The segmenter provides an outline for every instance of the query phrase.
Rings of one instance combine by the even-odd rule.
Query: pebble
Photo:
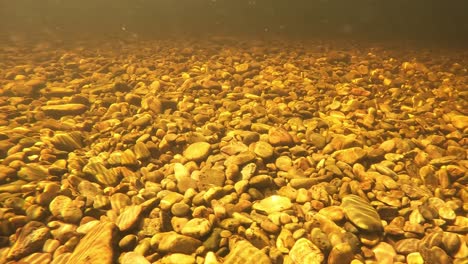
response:
[[[201,238],[208,234],[211,230],[212,228],[212,224],[208,219],[202,218],[194,218],[190,220],[182,227],[181,234],[194,237],[197,238]]]
[[[290,209],[293,205],[289,198],[282,196],[277,195],[273,195],[271,196],[266,198],[258,202],[253,204],[253,209],[264,213],[268,215],[277,212],[279,212]]]
[[[326,263],[334,264],[345,263],[349,263],[353,260],[354,254],[350,245],[345,243],[341,243],[336,245],[332,248],[332,249],[328,257],[328,262]]]
[[[187,160],[200,161],[206,159],[210,153],[211,146],[209,143],[205,142],[195,142],[197,143],[193,143],[187,147],[183,153],[185,158],[189,159]]]
[[[272,263],[269,257],[262,251],[258,249],[251,244],[245,240],[241,240],[233,243],[230,247],[231,249],[228,255],[224,259],[223,263],[228,264],[270,264]]]
[[[333,153],[332,157],[333,157],[338,160],[346,163],[352,165],[354,164],[358,161],[364,158],[367,154],[367,152],[363,149],[359,147],[352,147],[354,148],[342,149],[344,150],[339,150]]]
[[[54,118],[58,119],[61,117],[71,115],[79,115],[85,113],[88,109],[87,105],[70,103],[69,104],[55,105],[51,105],[43,106],[41,109],[45,114]]]
[[[16,240],[8,252],[6,256],[6,260],[17,260],[30,254],[41,250],[43,245],[50,235],[49,230],[45,225],[39,222],[35,221],[31,221],[21,228],[16,236]]]
[[[155,234],[151,240],[151,244],[154,244],[152,240],[156,240],[158,243],[158,249],[160,252],[177,253],[190,254],[194,252],[198,247],[202,245],[202,243],[200,240],[193,238],[189,236],[178,234],[174,232],[168,232],[164,233]]]
[[[372,250],[378,263],[389,264],[395,263],[394,262],[394,258],[395,260],[396,254],[395,249],[389,244],[384,242],[380,242],[377,246],[375,246]]]
[[[36,39],[32,45],[21,38],[7,48],[0,50],[0,56],[9,58],[0,73],[0,260],[4,263],[111,263],[253,263],[309,263],[314,261],[332,263],[464,263],[468,255],[466,242],[468,201],[465,133],[468,125],[463,99],[466,95],[461,84],[465,78],[460,58],[433,48],[427,56],[424,50],[413,51],[374,45],[370,51],[356,43],[345,51],[325,43],[301,45],[285,41],[271,47],[262,41],[255,42],[230,38],[214,38],[208,42],[190,41],[150,40],[100,43],[98,56],[92,42],[74,42],[65,49]],[[401,61],[409,54],[413,62]],[[212,57],[211,50],[221,51]]]
[[[274,148],[267,142],[263,141],[260,141],[253,143],[253,152],[259,157],[266,160],[270,159],[274,154]]]
[[[383,231],[383,228],[380,217],[374,207],[373,207],[366,201],[362,198],[356,195],[348,195],[343,197],[341,206],[343,209],[347,218],[354,224],[361,229],[366,231],[373,232],[379,232]]]
[[[269,129],[268,134],[268,139],[270,144],[274,146],[290,146],[295,143],[294,142],[293,138],[288,132],[288,131],[283,128],[273,128]]]
[[[324,255],[317,246],[307,239],[305,238],[301,238],[295,242],[289,253],[289,255],[293,262],[299,264],[319,264],[323,263],[325,258]]]

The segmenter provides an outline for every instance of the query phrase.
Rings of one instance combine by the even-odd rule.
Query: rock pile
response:
[[[22,44],[0,50],[0,169],[0,263],[191,263],[206,264],[229,263],[274,263],[297,264],[324,263],[466,263],[468,259],[468,184],[467,134],[468,130],[467,53],[413,51],[385,47],[348,46],[343,48],[338,44],[279,42],[274,47],[265,42],[246,40],[219,42],[188,40],[184,42],[164,41],[140,41],[136,43],[77,43],[66,46]]]

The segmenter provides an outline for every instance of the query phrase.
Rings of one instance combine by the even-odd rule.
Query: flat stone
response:
[[[267,142],[263,141],[259,141],[254,143],[253,144],[253,152],[258,156],[263,159],[269,159],[273,156],[274,152],[274,148]]]
[[[84,236],[80,241],[74,250],[72,254],[66,263],[66,264],[83,263],[95,263],[112,264],[114,256],[113,246],[115,225],[110,222],[102,222],[97,225]]]
[[[51,141],[57,149],[67,151],[73,151],[82,147],[83,146],[82,139],[82,134],[79,132],[76,131],[68,133],[62,132],[58,132],[52,137]]]
[[[301,264],[320,264],[324,262],[324,255],[318,247],[306,238],[301,238],[295,242],[294,246],[290,249],[289,255],[294,263]]]
[[[278,128],[274,127],[276,128],[271,128],[268,133],[268,139],[270,144],[274,146],[290,146],[294,144],[294,141],[292,136],[288,132],[288,131],[283,128]]]
[[[356,195],[348,195],[343,197],[341,206],[344,210],[346,217],[354,224],[358,227],[366,231],[373,232],[379,232],[383,231],[383,227],[379,216],[375,208],[362,198]]]
[[[330,264],[334,264],[349,263],[353,260],[354,254],[350,245],[346,243],[341,243],[334,246],[329,254],[328,259],[328,263]]]
[[[271,196],[266,198],[260,201],[253,204],[253,209],[267,214],[271,214],[277,212],[279,212],[290,209],[293,205],[290,199],[286,197],[277,195],[273,195]]]
[[[195,264],[196,262],[195,256],[184,254],[178,253],[174,253],[163,257],[161,260],[161,263],[164,264]]]
[[[269,257],[262,251],[253,246],[252,244],[245,240],[241,240],[234,243],[228,255],[224,259],[224,264],[270,264],[272,263]]]
[[[197,143],[193,143],[187,147],[183,154],[188,160],[199,161],[203,160],[207,158],[210,152],[211,146],[209,143],[205,142],[195,142]]]
[[[224,186],[224,183],[226,179],[224,171],[218,169],[210,168],[211,169],[203,170],[201,173],[199,177],[199,182],[198,187],[199,185],[200,190],[205,190],[213,186]]]
[[[396,253],[393,247],[389,244],[384,242],[380,242],[377,246],[375,246],[372,250],[378,263],[387,264],[393,264]]]
[[[17,260],[30,254],[41,250],[43,245],[50,235],[49,230],[45,225],[39,222],[35,221],[31,221],[21,228],[17,234],[16,240],[6,256],[6,260]]]
[[[208,234],[211,231],[212,225],[208,219],[202,218],[195,218],[190,220],[182,227],[181,234],[197,238],[201,238]]]
[[[367,152],[363,149],[359,147],[352,147],[354,148],[350,148],[336,151],[331,156],[338,160],[346,163],[352,165],[363,158],[367,155]]]
[[[81,104],[77,104],[69,103],[71,104],[53,105],[42,106],[41,109],[45,114],[54,118],[59,118],[63,116],[72,115],[78,115],[82,114],[86,112],[88,108],[86,105]]]
[[[197,248],[202,245],[201,241],[192,237],[178,234],[174,232],[169,232],[165,233],[160,233],[160,242],[159,240],[158,250],[162,252],[173,253],[177,253],[190,254],[194,253]]]
[[[142,209],[141,205],[131,205],[127,207],[123,210],[123,211],[118,217],[116,221],[116,224],[119,229],[119,230],[123,232],[128,230],[134,226],[139,218]]]

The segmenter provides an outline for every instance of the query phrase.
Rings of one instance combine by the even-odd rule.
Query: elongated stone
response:
[[[362,198],[356,195],[350,195],[343,197],[341,206],[342,206],[346,216],[350,221],[358,227],[364,230],[371,232],[379,232],[383,231],[383,228],[380,217],[377,212],[375,208]]]

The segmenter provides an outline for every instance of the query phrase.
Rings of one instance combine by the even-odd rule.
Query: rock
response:
[[[294,144],[294,142],[293,138],[288,132],[288,131],[283,128],[271,128],[268,133],[268,139],[270,144],[274,146],[290,146]]]
[[[192,237],[178,234],[174,232],[168,232],[166,233],[161,233],[154,236],[158,236],[159,240],[158,250],[162,252],[173,253],[177,253],[190,254],[194,253],[197,248],[202,245],[201,241]]]
[[[314,146],[318,149],[323,149],[327,143],[327,139],[323,136],[317,133],[311,133],[307,138],[312,146]]]
[[[196,262],[195,256],[178,253],[173,253],[175,254],[170,254],[166,256],[165,256],[161,259],[161,263],[164,264],[195,264]]]
[[[340,243],[333,247],[328,257],[328,263],[331,264],[349,264],[353,260],[354,254],[350,245],[345,243]]]
[[[43,166],[39,164],[29,163],[31,164],[24,165],[20,168],[17,174],[18,178],[28,181],[35,181],[43,179],[47,177],[48,175],[48,170]]]
[[[134,151],[135,155],[138,160],[143,160],[147,159],[151,157],[151,153],[145,143],[141,142],[137,142],[134,147]]]
[[[50,235],[49,230],[45,225],[39,222],[35,221],[31,221],[22,227],[17,234],[16,240],[6,256],[6,260],[17,260],[30,254],[41,250],[43,245]]]
[[[234,242],[232,246],[230,246],[231,249],[228,255],[224,259],[224,264],[270,264],[272,263],[269,257],[262,251],[258,249],[251,244],[245,240],[239,240],[241,241]]]
[[[209,143],[205,142],[195,142],[197,143],[193,143],[187,147],[183,154],[188,160],[199,161],[203,160],[207,158],[210,152],[211,145]]]
[[[294,263],[299,264],[320,264],[324,262],[324,255],[317,246],[307,239],[301,238],[295,242],[294,246],[290,249],[289,255]],[[345,263],[347,262],[342,262]]]
[[[414,253],[409,253],[406,257],[407,264],[423,264],[425,263],[423,258],[419,252],[412,252]]]
[[[197,238],[201,238],[208,234],[211,230],[212,226],[211,222],[207,219],[203,218],[196,218],[189,220],[183,227],[181,231],[183,235],[191,236]]]
[[[137,222],[141,213],[142,209],[141,205],[131,205],[126,207],[123,211],[118,217],[116,221],[116,224],[120,231],[124,232],[132,228]]]
[[[420,241],[419,239],[413,238],[406,238],[408,239],[403,239],[398,241],[395,245],[394,247],[397,253],[398,252],[400,254],[406,255],[412,252],[417,252],[419,247]]]
[[[79,132],[75,131],[73,132],[68,133],[62,132],[57,132],[51,139],[51,141],[57,149],[66,151],[70,152],[80,148],[82,148],[82,134]]]
[[[214,186],[224,186],[225,179],[226,179],[224,171],[217,169],[216,169],[210,168],[212,169],[203,170],[200,175],[199,177],[199,181],[198,185],[200,190],[206,190],[211,187]]]
[[[274,148],[267,142],[263,141],[259,141],[254,143],[253,144],[253,152],[259,157],[263,159],[269,159],[273,156],[274,152]]]
[[[59,195],[52,200],[49,205],[49,209],[53,216],[58,217],[62,219],[66,222],[72,223],[76,223],[80,221],[83,215],[83,214],[77,203],[76,203],[67,196]]]
[[[359,147],[354,147],[352,148],[351,148],[335,151],[332,156],[333,157],[337,160],[344,162],[351,165],[355,164],[355,163],[363,158],[367,155],[367,152],[363,149]]]
[[[86,112],[88,108],[86,105],[81,104],[77,104],[69,103],[71,104],[53,105],[49,105],[41,107],[41,110],[47,115],[57,119],[64,116],[73,115],[80,115]]]
[[[460,129],[462,130],[468,127],[468,116],[464,115],[453,115],[450,117],[452,125],[458,129]]]
[[[102,222],[97,225],[84,236],[80,241],[76,247],[68,260],[65,264],[80,263],[112,263],[114,256],[113,245],[114,237],[113,232],[115,228],[114,224],[110,222]]]
[[[289,198],[282,196],[277,195],[273,195],[264,199],[259,202],[253,204],[253,209],[266,214],[268,215],[277,212],[279,212],[290,209],[293,205],[290,200]]]
[[[347,218],[354,224],[361,229],[366,231],[373,232],[382,232],[383,228],[380,217],[375,209],[366,201],[360,197],[356,195],[348,195],[343,197],[341,206],[343,209]]]
[[[393,247],[389,244],[384,242],[380,242],[377,246],[375,246],[372,250],[378,263],[389,264],[393,264],[396,253]]]
[[[133,252],[126,252],[121,256],[120,261],[119,263],[124,264],[149,264],[152,263],[148,261],[145,257],[140,254]]]

